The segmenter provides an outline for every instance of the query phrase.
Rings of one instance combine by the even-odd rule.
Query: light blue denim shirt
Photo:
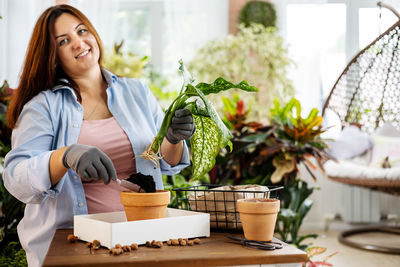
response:
[[[18,226],[18,233],[20,241],[27,254],[29,266],[38,266],[42,264],[56,229],[73,227],[73,215],[88,214],[84,191],[80,177],[71,168],[55,186],[51,186],[49,170],[49,158],[54,150],[77,143],[83,118],[83,109],[72,89],[66,86],[55,86],[54,88],[41,92],[25,105],[19,117],[17,125],[12,134],[12,149],[6,156],[3,177],[5,186],[10,193],[22,202],[26,203],[25,214]],[[135,155],[140,155],[152,141],[160,128],[164,115],[155,98],[146,86],[137,79],[119,78],[104,69],[103,74],[108,84],[107,93],[109,110],[126,133],[131,143]],[[140,157],[136,158],[137,171],[154,177],[157,189],[163,189],[162,174],[171,175],[179,172],[190,163],[187,147],[185,146],[181,162],[176,166],[172,166],[160,159],[160,168],[155,168],[155,164]]]

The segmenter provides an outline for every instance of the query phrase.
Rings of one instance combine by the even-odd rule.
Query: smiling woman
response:
[[[94,29],[90,30],[91,26],[86,26],[84,22],[78,18],[68,13],[65,13],[56,19],[54,27],[57,56],[56,66],[60,66],[69,77],[79,85],[78,92],[82,98],[82,104],[84,112],[83,116],[84,120],[93,119],[105,119],[113,116],[107,108],[107,96],[105,92],[107,85],[105,81],[101,78],[101,73],[99,67],[100,49],[98,43],[100,44],[99,37],[93,34]],[[89,81],[86,77],[93,77]]]
[[[85,72],[89,70],[94,66],[98,64],[99,56],[100,55],[99,48],[96,38],[78,18],[72,15],[66,13],[57,18],[54,26],[56,38],[58,59],[65,71],[75,76],[82,75],[82,71]]]
[[[4,185],[11,194],[26,204],[24,215],[18,226],[19,239],[26,252],[29,266],[41,266],[56,228],[73,228],[73,215],[92,213],[123,211],[120,195],[123,190],[115,179],[127,179],[132,174],[137,172],[152,176],[158,190],[163,189],[161,174],[171,175],[177,173],[189,164],[187,147],[182,140],[189,139],[194,131],[194,122],[190,112],[185,114],[183,123],[174,119],[161,147],[163,157],[158,160],[160,168],[154,169],[152,163],[134,156],[141,154],[157,133],[165,115],[150,91],[140,80],[118,77],[101,67],[102,47],[100,38],[92,25],[85,15],[75,8],[67,5],[57,5],[46,9],[36,22],[26,55],[25,62],[19,84],[7,114],[8,123],[13,129],[13,142],[11,151],[6,155],[4,166]],[[180,127],[187,129],[192,134],[183,136],[173,130]]]

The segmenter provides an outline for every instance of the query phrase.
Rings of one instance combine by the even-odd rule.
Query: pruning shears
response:
[[[271,250],[280,249],[283,247],[281,243],[269,241],[264,241],[248,240],[248,239],[235,236],[225,236],[228,238],[235,241],[239,241],[242,245],[252,248],[254,248],[264,250]]]

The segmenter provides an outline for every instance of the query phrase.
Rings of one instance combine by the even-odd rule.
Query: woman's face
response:
[[[68,13],[64,13],[56,19],[54,27],[56,41],[58,62],[62,67],[66,74],[72,78],[81,76],[94,67],[98,67],[99,53],[99,48],[96,40],[92,33],[90,33],[85,25],[78,18]]]

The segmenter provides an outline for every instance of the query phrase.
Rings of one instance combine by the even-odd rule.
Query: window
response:
[[[393,13],[393,12],[387,9],[383,8],[376,7],[374,8],[359,8],[359,48],[361,49],[365,47],[374,40],[387,29],[395,23],[398,19]]]
[[[163,24],[163,1],[132,1],[124,0],[119,2],[119,9],[117,15],[117,20],[118,30],[115,31],[113,39],[117,42],[124,40],[123,50],[131,52],[140,56],[149,56],[154,69],[159,72],[162,65],[163,50],[161,46],[162,42]]]
[[[287,6],[287,13],[286,30],[290,56],[296,63],[295,69],[291,71],[297,94],[297,96],[306,110],[316,107],[320,108],[323,101],[322,97],[329,93],[329,89],[337,77],[338,73],[345,63],[345,45],[346,23],[346,6],[343,4],[291,4]]]
[[[290,55],[297,65],[291,72],[298,98],[302,102],[305,112],[314,107],[321,109],[332,87],[348,62],[364,47],[374,40],[398,19],[391,11],[385,8],[380,9],[375,1],[363,0],[327,0],[323,1],[317,0],[289,0],[285,1],[274,1],[277,7],[280,30],[288,42]],[[390,1],[390,5],[395,8],[400,8],[400,1]]]

